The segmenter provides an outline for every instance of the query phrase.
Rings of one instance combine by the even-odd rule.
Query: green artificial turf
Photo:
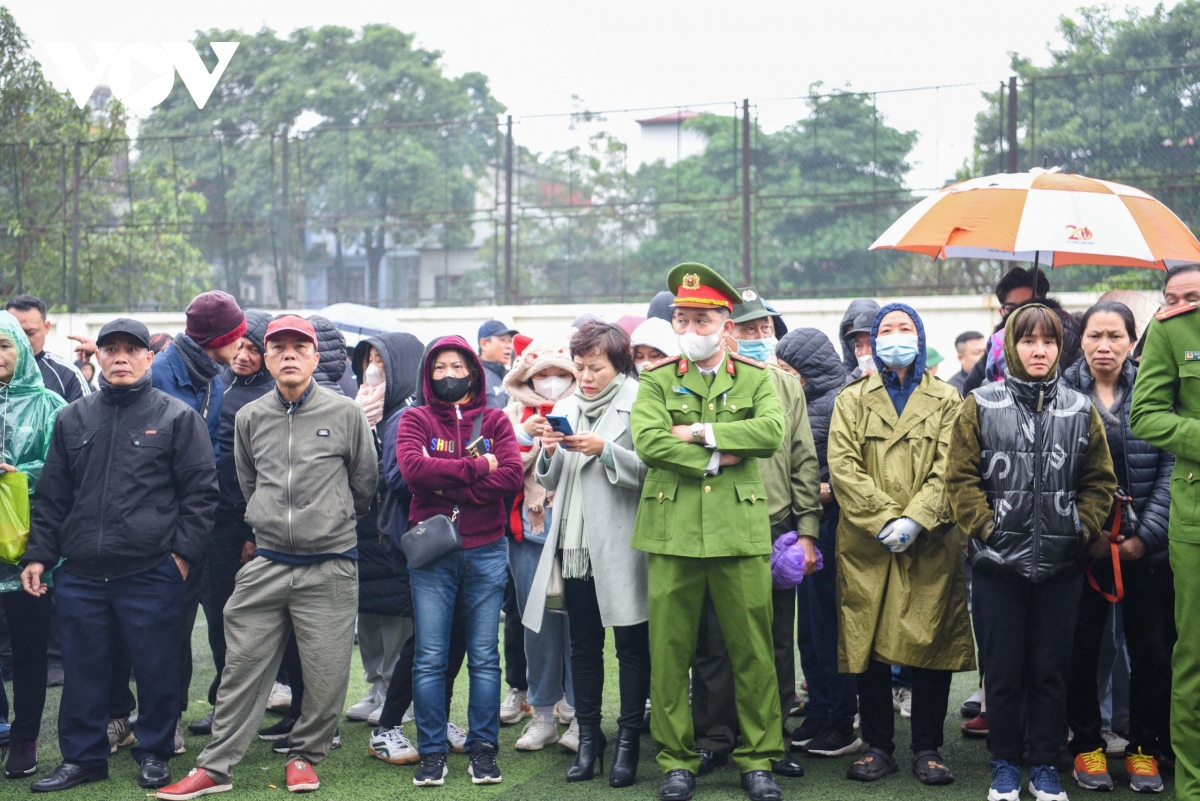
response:
[[[461,799],[654,799],[661,774],[654,760],[655,747],[648,736],[644,738],[637,785],[622,790],[608,787],[606,776],[591,782],[568,784],[564,778],[573,756],[556,745],[534,753],[516,752],[513,747],[523,725],[502,728],[499,764],[505,780],[500,785],[476,787],[469,782],[466,755],[451,755],[446,786],[439,788],[416,788],[410,783],[415,768],[391,766],[370,757],[367,751],[369,728],[365,723],[342,722],[341,733],[344,745],[316,768],[323,786],[307,796],[313,801],[374,800],[416,797],[446,801]],[[823,760],[801,756],[808,775],[799,779],[779,779],[785,798],[832,799],[885,801],[889,799],[986,799],[990,775],[984,743],[963,738],[959,731],[958,704],[978,686],[975,674],[958,674],[954,679],[943,754],[958,780],[951,786],[934,788],[922,787],[907,769],[909,735],[908,722],[897,716],[897,753],[901,761],[901,772],[868,786],[844,779],[851,757]],[[234,791],[218,797],[251,801],[282,801],[286,796],[282,756],[272,753],[267,742],[255,740],[234,775]],[[83,786],[54,796],[69,801],[139,800],[152,794],[136,786],[136,766],[125,748],[111,759],[110,778],[107,782]],[[184,720],[196,720],[210,711],[204,695],[214,673],[202,613],[193,632],[194,671],[191,704]],[[60,763],[56,733],[60,689],[49,691],[39,747],[40,778]],[[736,769],[730,766],[698,780],[696,799],[744,799]],[[617,707],[617,667],[610,636],[608,643],[604,730],[611,743],[615,736]],[[187,735],[188,752],[172,760],[173,776],[181,779],[194,765],[194,758],[209,738]],[[457,681],[451,719],[466,726],[467,672],[464,668]],[[26,798],[30,780],[0,780],[0,799]],[[366,691],[356,650],[347,704],[355,703]],[[1123,767],[1114,760],[1109,763],[1119,784],[1111,798],[1134,797],[1124,780]],[[1064,774],[1064,787],[1075,801],[1087,794]],[[1174,801],[1173,785],[1169,776],[1161,801]],[[415,742],[415,728],[410,722],[405,731]],[[265,719],[268,724],[279,718],[269,712]]]

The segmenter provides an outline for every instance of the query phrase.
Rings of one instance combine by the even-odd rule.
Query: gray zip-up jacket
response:
[[[297,404],[286,404],[275,390],[245,405],[236,415],[234,444],[238,481],[247,503],[245,521],[253,529],[258,547],[293,554],[343,553],[357,546],[356,519],[366,514],[377,489],[378,467],[372,432],[363,409],[353,401],[314,384]]]

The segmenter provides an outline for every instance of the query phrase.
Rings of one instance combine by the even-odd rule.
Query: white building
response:
[[[686,122],[699,116],[698,112],[685,109],[652,118],[637,120],[641,133],[641,162],[649,164],[662,160],[669,166],[680,160],[703,152],[707,144],[707,138],[700,132],[685,126]]]

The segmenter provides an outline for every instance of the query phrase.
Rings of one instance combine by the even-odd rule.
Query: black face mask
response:
[[[431,382],[434,395],[440,400],[447,403],[452,403],[461,399],[469,392],[471,381],[469,376],[458,378],[449,376],[439,379],[433,379]]]

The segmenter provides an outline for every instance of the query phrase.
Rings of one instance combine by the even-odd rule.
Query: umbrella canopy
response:
[[[400,321],[384,310],[355,303],[343,302],[330,305],[319,310],[315,313],[329,320],[344,334],[354,335],[360,338],[365,338],[393,332],[402,332],[404,329]]]
[[[1147,193],[1133,187],[1037,167],[1026,173],[1000,174],[967,180],[947,187],[921,201],[888,228],[869,249],[894,249],[921,253],[938,258],[962,257],[1036,262],[1044,266],[1089,265],[1167,269],[1175,265],[1200,262],[1200,242],[1172,211]]]

